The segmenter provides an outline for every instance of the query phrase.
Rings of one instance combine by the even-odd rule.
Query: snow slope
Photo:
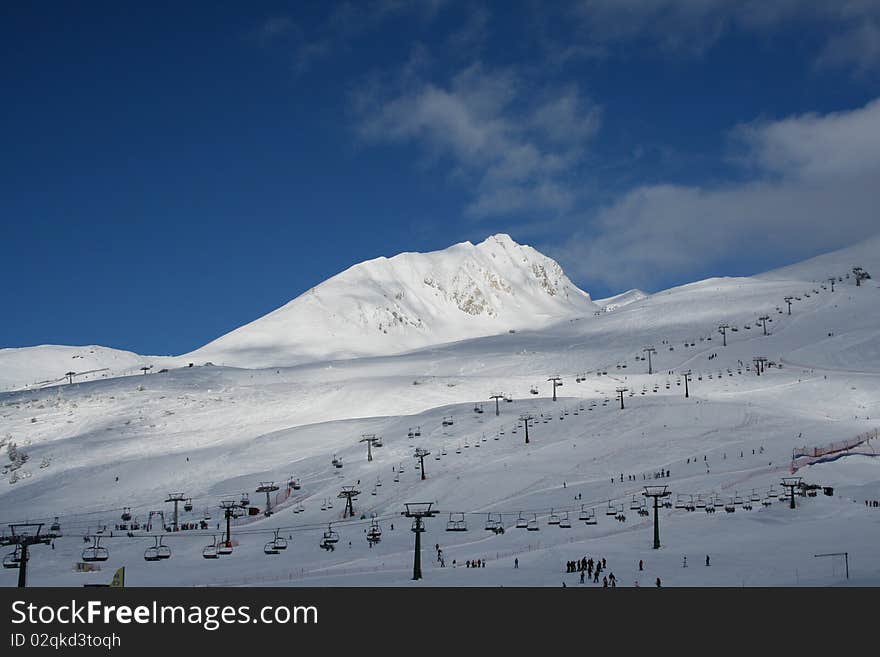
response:
[[[649,296],[642,291],[637,289],[632,289],[623,293],[610,297],[593,301],[594,303],[606,312],[610,312],[622,307],[641,300]]]
[[[0,367],[2,371],[0,378],[0,390],[34,387],[39,388],[67,381],[66,372],[75,372],[74,381],[87,381],[141,373],[140,368],[145,366],[160,369],[167,359],[139,355],[132,352],[93,345],[85,346],[42,345],[33,347],[0,349]]]
[[[757,277],[709,279],[661,292],[608,313],[575,315],[545,326],[427,346],[401,354],[312,362],[268,369],[194,367],[135,377],[86,381],[36,390],[0,393],[0,443],[14,442],[30,459],[0,476],[0,524],[27,519],[48,522],[58,515],[64,532],[54,549],[35,547],[29,573],[36,586],[106,582],[124,564],[130,585],[410,585],[413,534],[400,514],[406,502],[432,500],[441,514],[429,520],[423,542],[424,585],[578,586],[577,575],[565,574],[565,562],[586,555],[605,557],[620,586],[649,586],[659,576],[665,585],[844,585],[842,565],[812,555],[848,551],[852,585],[880,585],[880,510],[863,504],[880,496],[880,444],[871,441],[856,455],[798,470],[807,482],[835,486],[835,495],[799,498],[796,511],[768,495],[789,472],[792,448],[840,441],[880,427],[880,351],[873,348],[880,325],[880,294],[874,278],[858,288],[845,275],[856,263],[874,274],[880,264],[876,249],[860,246]],[[210,517],[207,529],[164,534],[175,555],[168,562],[145,563],[142,553],[154,540],[142,530],[131,537],[113,529],[125,505],[143,522],[152,510],[170,511],[166,495],[179,489],[194,500],[184,522]],[[268,517],[243,518],[234,522],[235,553],[212,562],[200,553],[219,534],[219,501],[249,493],[252,505],[266,506],[255,490],[262,480],[284,484],[293,475],[303,484]],[[669,485],[673,501],[759,497],[751,511],[693,513],[674,507],[661,511],[662,550],[652,551],[650,521],[629,508],[647,482]],[[110,557],[99,573],[74,572],[88,537],[105,525]],[[342,518],[341,485],[360,486],[355,519]],[[291,542],[280,556],[262,552],[278,528]],[[364,535],[373,514],[383,530],[382,542],[370,548]],[[341,540],[332,553],[318,547],[330,522]],[[382,435],[384,443],[368,462],[362,434]],[[424,482],[415,470],[414,447],[429,449]],[[779,364],[757,377],[751,359],[760,354]],[[445,532],[451,514],[461,514],[468,525],[466,532]],[[504,535],[483,529],[489,513],[500,514]],[[496,417],[489,395],[498,390],[509,396]],[[547,377],[559,374],[564,383],[553,403]],[[515,527],[519,516],[538,520],[537,533]],[[645,345],[654,345],[653,375],[641,359]],[[595,526],[578,520],[582,506],[598,517]],[[2,570],[0,585],[15,585],[15,570]],[[521,415],[530,414],[530,443],[525,445]],[[566,530],[548,521],[567,513],[572,525]],[[447,566],[441,569],[431,546],[441,544]],[[476,571],[460,565],[478,557],[488,564]],[[625,512],[625,523],[605,514],[608,507]],[[833,293],[820,281],[842,276]],[[684,371],[691,371],[688,399],[684,395]],[[716,328],[728,323],[726,348]],[[788,316],[784,296],[798,296]],[[344,468],[331,467],[333,455],[343,458]],[[615,392],[626,387],[622,411]],[[767,315],[768,336],[756,321]],[[671,476],[654,480],[661,469]]]

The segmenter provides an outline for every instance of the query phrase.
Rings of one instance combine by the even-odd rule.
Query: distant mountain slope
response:
[[[851,271],[854,266],[860,266],[870,273],[875,280],[880,280],[880,234],[878,234],[852,245],[761,274],[758,278],[771,279],[793,279],[822,282],[824,277],[830,272],[837,272],[841,275]]]
[[[638,289],[632,289],[623,293],[610,297],[593,301],[604,311],[609,312],[643,299],[648,298],[648,294]]]
[[[427,346],[528,328],[538,328],[563,319],[592,313],[596,308],[588,294],[575,287],[556,262],[528,246],[516,244],[508,235],[497,234],[476,245],[465,242],[431,253],[403,253],[391,258],[380,257],[354,266],[324,282],[271,313],[237,329],[186,356],[190,360],[245,367],[275,366],[310,360],[393,354]]]
[[[32,347],[0,349],[0,390],[30,386],[39,387],[67,381],[66,372],[75,372],[74,382],[90,381],[102,378],[139,373],[141,367],[152,365],[154,372],[162,367],[159,363],[167,359],[142,356],[132,352],[92,345],[84,346],[41,345]]]

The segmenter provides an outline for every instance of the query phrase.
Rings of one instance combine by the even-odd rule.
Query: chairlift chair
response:
[[[776,498],[777,496],[777,492],[776,492],[774,487],[771,485],[768,490],[767,495],[770,498]]]
[[[597,520],[595,510],[591,508],[587,512],[587,516],[584,521],[586,525],[597,525]]]
[[[462,532],[467,531],[467,525],[465,519],[464,513],[450,513],[450,518],[447,524],[446,531]]]
[[[126,522],[130,521],[132,518],[130,507],[124,507],[123,512],[121,515],[121,520],[122,520]]]
[[[81,560],[88,563],[95,562],[100,562],[107,561],[109,557],[109,550],[105,547],[100,546],[100,536],[94,536],[92,545],[84,549],[81,555]]]
[[[219,543],[217,547],[217,553],[220,555],[228,555],[233,553],[233,545],[231,541],[224,541]]]
[[[2,564],[4,568],[11,569],[19,568],[21,560],[21,547],[17,544],[13,551],[4,556]]]
[[[725,512],[729,513],[733,513],[736,511],[736,507],[732,498],[726,504],[725,502],[724,508]]]
[[[56,515],[53,522],[50,527],[50,531],[54,534],[59,534],[61,530],[60,521],[59,523],[59,519]]]
[[[540,528],[538,522],[536,514],[533,514],[533,519],[529,520],[527,526],[527,531],[539,531]]]
[[[274,538],[273,542],[276,550],[283,550],[287,549],[288,545],[287,540],[279,535],[281,529],[276,529]]]
[[[518,517],[515,523],[516,528],[524,529],[528,529],[528,521],[523,516],[522,512],[520,512]]]
[[[551,507],[551,512],[548,518],[547,523],[549,525],[558,525],[560,522],[560,517],[554,513]]]
[[[273,541],[268,541],[264,546],[264,554],[269,555],[276,555],[280,554],[279,550],[275,546]]]
[[[565,512],[563,516],[560,519],[558,526],[561,528],[571,528],[571,523],[568,512]]]
[[[157,561],[170,558],[171,556],[171,548],[162,543],[162,537],[155,537],[155,545],[150,547],[145,550],[144,557],[145,561]]]
[[[617,510],[615,506],[612,504],[610,500],[609,499],[608,505],[606,511],[606,515],[609,516],[613,516],[617,514]]]
[[[695,505],[696,505],[696,508],[705,509],[707,505],[705,500],[702,497],[702,495],[698,495],[697,498]]]
[[[630,510],[637,510],[641,508],[642,504],[641,505],[641,500],[638,499],[636,495],[633,495],[630,506]]]
[[[589,512],[585,509],[585,505],[582,504],[581,507],[578,518],[578,520],[583,521],[587,520],[589,516]]]
[[[687,505],[684,495],[680,494],[676,498],[675,507],[677,509],[685,509]]]
[[[332,523],[328,525],[328,530],[323,533],[322,540],[330,544],[336,544],[339,540],[339,536],[337,532],[332,529]]]
[[[202,553],[203,558],[208,559],[215,559],[219,558],[218,547],[216,539],[216,536],[214,536],[212,544],[204,547]]]

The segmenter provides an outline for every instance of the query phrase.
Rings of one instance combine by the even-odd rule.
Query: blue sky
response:
[[[2,214],[0,347],[40,344],[100,344],[152,354],[183,353],[265,313],[358,261],[408,250],[430,250],[504,231],[558,259],[574,281],[597,298],[632,287],[654,290],[710,275],[754,273],[856,241],[879,230],[874,204],[880,173],[880,4],[868,1],[589,0],[547,3],[367,0],[355,3],[16,3],[0,8],[0,71],[4,100],[0,108],[0,210]]]

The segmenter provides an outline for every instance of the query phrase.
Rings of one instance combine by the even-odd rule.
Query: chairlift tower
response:
[[[371,462],[373,460],[372,453],[372,448],[379,440],[375,434],[362,434],[362,439],[358,442],[366,442],[368,447],[368,462]]]
[[[336,495],[340,499],[346,499],[345,508],[343,514],[343,518],[350,517],[354,517],[353,500],[362,492],[354,486],[343,486],[341,491]]]
[[[162,531],[166,531],[166,524],[165,520],[164,511],[160,510],[154,510],[149,512],[148,516],[147,525],[147,530],[151,531],[153,517],[159,518],[161,522]]]
[[[624,408],[624,393],[629,389],[625,387],[617,387],[616,390],[619,399],[620,405],[620,409],[623,410]]]
[[[28,548],[32,545],[51,543],[53,536],[41,534],[42,523],[21,523],[9,525],[11,535],[0,538],[0,545],[9,546],[14,545],[19,551],[19,558],[18,565],[19,573],[17,587],[26,588],[27,572],[27,566],[29,559]]]
[[[420,555],[421,549],[421,534],[425,531],[423,519],[436,516],[437,511],[432,510],[433,502],[424,503],[405,503],[406,510],[400,514],[408,518],[413,518],[412,532],[415,534],[414,549],[413,574],[413,580],[418,580],[422,579],[421,563]]]
[[[667,486],[646,486],[643,495],[649,498],[653,498],[654,522],[654,536],[653,549],[657,549],[661,548],[659,534],[659,500],[672,494],[667,490]]]
[[[152,370],[153,366],[151,365],[149,366],[144,366],[139,369],[144,372],[143,373],[145,376],[151,368]]]
[[[422,448],[417,448],[414,454],[414,458],[418,458],[420,461],[421,481],[426,479],[425,475],[424,458],[430,454],[430,452]]]
[[[76,376],[76,372],[72,371],[68,371],[65,375],[68,379],[69,384],[73,384],[73,377]]]
[[[726,347],[726,331],[731,327],[725,323],[718,326],[718,332],[722,335],[723,341],[723,346]]]
[[[279,486],[272,482],[260,482],[259,486],[255,490],[256,493],[266,493],[266,508],[263,514],[267,517],[272,514],[271,503],[271,493],[279,490]]]
[[[758,319],[762,324],[763,329],[763,333],[766,337],[768,335],[767,331],[767,327],[766,325],[768,320],[770,319],[768,315],[763,315],[758,318]]]
[[[489,397],[490,401],[494,399],[496,407],[496,416],[499,416],[500,412],[499,407],[499,400],[504,398],[504,393],[494,393]]]
[[[791,296],[786,296],[785,298],[784,296],[784,300],[787,304],[788,308],[788,315],[791,315],[791,308],[792,302],[795,298]]]
[[[226,537],[224,542],[227,547],[231,547],[231,520],[234,515],[236,510],[241,508],[245,508],[246,504],[232,500],[222,500],[219,505],[222,510],[223,510],[226,522]]]
[[[790,498],[790,509],[796,509],[795,496],[795,489],[801,485],[802,477],[797,477],[791,476],[782,478],[782,486],[787,489],[788,489]]]
[[[690,380],[691,374],[691,370],[687,370],[687,371],[682,373],[683,375],[685,387],[685,398],[689,398],[689,389],[688,385]]]
[[[525,429],[525,444],[529,444],[530,440],[529,439],[529,422],[535,418],[529,414],[522,414],[519,418],[520,421],[522,421]]]
[[[557,401],[556,388],[562,384],[562,380],[560,376],[556,375],[548,378],[548,382],[552,382],[553,392],[552,399],[554,402]]]
[[[647,354],[648,358],[649,368],[648,375],[653,374],[652,363],[652,354],[656,353],[656,349],[652,346],[645,346],[642,351]]]
[[[831,286],[831,291],[834,292],[834,286],[836,281],[835,277],[831,277],[827,279]]]
[[[187,498],[184,493],[169,493],[164,503],[174,503],[173,522],[173,531],[178,532],[178,506],[180,502],[185,502]]]
[[[765,367],[764,369],[765,364],[768,360],[767,358],[762,356],[758,356],[753,358],[753,362],[755,365],[756,373],[759,377],[764,371]]]

